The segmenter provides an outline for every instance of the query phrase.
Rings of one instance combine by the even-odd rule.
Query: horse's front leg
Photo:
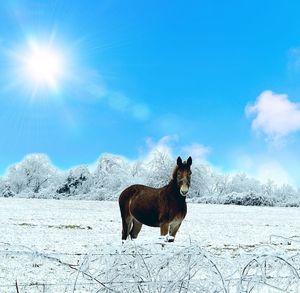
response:
[[[181,225],[182,221],[173,221],[175,222],[170,223],[170,228],[169,235],[170,237],[169,236],[168,242],[174,242],[176,234]]]
[[[160,226],[160,235],[162,236],[166,236],[168,234],[169,230],[169,223],[161,223]]]

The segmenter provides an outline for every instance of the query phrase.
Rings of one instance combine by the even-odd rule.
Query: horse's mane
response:
[[[177,172],[179,168],[178,164],[174,169],[172,175],[172,180],[175,180],[176,182],[177,178]]]

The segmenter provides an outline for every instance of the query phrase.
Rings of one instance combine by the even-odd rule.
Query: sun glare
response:
[[[36,83],[41,84],[45,84],[51,87],[55,87],[60,74],[62,69],[61,62],[60,58],[56,52],[47,48],[39,48],[29,54],[26,58],[26,70],[29,75]]]
[[[65,70],[64,65],[64,58],[59,50],[51,46],[43,45],[36,43],[31,43],[31,45],[19,56],[21,61],[21,78],[25,79],[27,83],[31,84],[35,90],[42,88],[50,90],[57,90],[58,88],[59,82],[63,75]]]

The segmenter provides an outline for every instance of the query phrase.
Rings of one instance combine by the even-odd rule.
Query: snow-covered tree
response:
[[[235,193],[251,192],[256,194],[260,194],[262,191],[261,183],[256,179],[248,177],[245,173],[238,173],[234,175],[233,175],[229,183],[228,192],[228,193],[237,192]]]
[[[62,181],[62,182],[58,187],[56,191],[59,194],[65,196],[77,195],[81,195],[89,193],[91,189],[92,181],[92,176],[87,166],[80,166],[70,170],[66,175]]]
[[[269,197],[273,197],[271,196],[274,195],[274,191],[275,191],[277,187],[274,181],[269,179],[266,183],[261,185],[262,191],[263,194]]]
[[[33,193],[33,195],[39,193],[42,188],[45,188],[55,183],[56,176],[58,171],[55,169],[47,156],[42,154],[33,154],[25,157],[23,161],[14,165],[9,168],[6,177],[8,182],[11,187],[12,191],[17,194],[22,192]]]
[[[171,158],[169,154],[162,152],[158,150],[155,150],[149,157],[147,161],[146,162],[145,161],[143,166],[144,170],[147,170],[145,176],[145,184],[146,184],[152,187],[161,187],[165,185],[170,181],[172,177],[172,173],[176,165],[176,160]]]
[[[192,168],[193,175],[192,173],[192,182],[191,186],[190,197],[199,199],[203,198],[204,201],[207,201],[207,198],[216,198],[220,196],[226,192],[228,187],[228,176],[220,173],[215,170],[207,164],[198,164],[196,162]]]
[[[99,158],[96,169],[93,175],[93,187],[91,191],[92,196],[98,199],[116,199],[124,188],[127,187],[130,181],[130,170],[131,170],[129,162],[120,156],[116,156],[105,154]]]
[[[116,200],[122,191],[131,184],[143,184],[154,187],[162,187],[169,182],[176,164],[176,160],[167,148],[156,147],[142,160],[130,161],[120,156],[105,154],[99,158],[95,171],[90,172],[87,166],[79,166],[67,171],[60,171],[53,166],[47,156],[42,154],[27,155],[22,161],[9,167],[5,176],[0,179],[0,196],[5,197],[20,196],[27,197],[56,198],[74,196],[79,199],[84,198],[103,200]],[[229,174],[223,173],[207,163],[201,163],[194,161],[192,167],[192,180],[188,200],[200,202],[252,205],[265,205],[300,206],[300,189],[296,189],[289,185],[277,186],[271,179],[266,183],[262,183],[257,179],[249,177],[244,173]]]
[[[10,185],[7,181],[6,179],[2,178],[0,178],[0,196],[5,197],[11,197],[15,196],[15,193],[11,190],[11,186]]]
[[[285,203],[285,205],[290,206],[299,206],[300,202],[300,194],[296,189],[291,186],[287,184],[285,184],[283,185],[278,187],[274,189],[272,194],[276,201],[279,202]]]

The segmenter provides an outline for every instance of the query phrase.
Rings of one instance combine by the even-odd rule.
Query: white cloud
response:
[[[242,171],[264,183],[270,180],[274,181],[276,185],[288,184],[296,187],[295,181],[287,170],[286,166],[285,166],[280,162],[269,155],[263,154],[265,155],[259,154],[254,155],[244,154],[237,154],[235,163],[237,167],[235,172]],[[291,170],[290,166],[288,169]]]
[[[194,144],[184,146],[183,145],[182,150],[186,155],[191,156],[193,157],[191,158],[198,160],[202,160],[210,153],[211,149],[212,148],[196,143],[192,143]]]
[[[255,131],[260,132],[264,134],[270,139],[274,141],[279,140],[287,136],[292,133],[300,130],[300,104],[298,103],[291,102],[286,94],[276,94],[271,91],[263,91],[258,97],[254,104],[248,104],[245,110],[247,117],[255,116],[252,122],[252,129]]]
[[[146,142],[146,150],[141,148],[141,156],[146,158],[151,159],[154,154],[158,152],[167,156],[171,158],[177,158],[177,156],[181,156],[184,160],[191,156],[195,162],[196,161],[201,162],[206,161],[206,156],[211,152],[211,148],[198,143],[194,143],[189,145],[182,146],[180,142],[179,136],[175,134],[176,135],[167,135],[163,137],[156,141],[151,138],[147,138],[145,142]]]
[[[159,152],[166,155],[170,157],[173,157],[173,149],[172,144],[178,141],[178,136],[176,135],[168,135],[161,138],[157,141],[155,141],[151,138],[146,138],[147,154],[148,158],[150,159],[154,153]]]
[[[280,163],[274,160],[271,160],[264,163],[259,166],[258,167],[256,171],[256,177],[262,181],[262,182],[266,182],[270,179],[273,180],[276,184],[280,185],[284,184],[295,185],[292,179],[289,174]]]

